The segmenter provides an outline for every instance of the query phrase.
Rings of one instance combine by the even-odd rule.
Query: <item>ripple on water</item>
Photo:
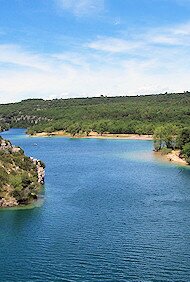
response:
[[[0,214],[0,251],[1,282],[6,282],[87,281],[163,282],[168,281],[173,282],[178,281],[189,282],[190,272],[190,229],[189,225],[190,219],[190,189],[189,184],[190,170],[167,164],[162,164],[152,156],[152,142],[148,141],[102,140],[85,139],[72,141],[66,138],[36,138],[37,146],[33,146],[34,139],[24,137],[22,130],[12,130],[6,133],[6,138],[12,140],[15,144],[24,148],[27,154],[43,160],[46,164],[46,192],[44,204],[36,209],[21,209],[3,210]]]

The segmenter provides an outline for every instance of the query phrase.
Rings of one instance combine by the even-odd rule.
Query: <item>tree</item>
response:
[[[168,124],[168,125],[163,128],[163,136],[165,144],[167,148],[175,149],[176,145],[177,135],[177,127],[173,126]]]
[[[101,121],[97,126],[97,127],[96,131],[102,135],[104,133],[108,131],[108,123],[104,121]]]
[[[182,129],[177,139],[177,145],[181,150],[182,148],[185,144],[190,143],[190,128],[186,128]]]
[[[67,130],[73,137],[80,132],[81,128],[81,126],[77,123],[75,124],[74,124],[67,128]]]
[[[177,127],[173,125],[167,124],[169,125],[159,127],[155,129],[154,136],[153,134],[154,144],[155,150],[158,151],[162,149],[164,147],[171,149],[175,149],[177,145],[177,139],[179,131]]]
[[[86,136],[89,136],[89,134],[91,131],[91,130],[90,126],[86,125],[83,127],[83,132],[86,133]]]
[[[190,143],[188,143],[184,145],[182,149],[182,154],[184,155],[185,159],[188,163],[189,165],[190,163]]]
[[[0,186],[3,186],[4,183],[5,185],[8,181],[8,174],[4,168],[0,167]]]
[[[161,127],[157,127],[154,132],[153,139],[154,143],[154,147],[155,151],[157,151],[161,150],[164,145],[164,138],[163,133],[164,129],[161,125]]]

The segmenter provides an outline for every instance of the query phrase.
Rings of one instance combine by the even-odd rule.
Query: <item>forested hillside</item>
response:
[[[125,133],[152,134],[157,126],[169,124],[175,125],[179,128],[190,127],[190,92],[185,93],[150,95],[146,96],[124,97],[105,97],[103,96],[95,98],[58,99],[53,100],[31,99],[12,104],[0,105],[0,122],[2,128],[13,127],[28,127],[30,133],[40,132],[44,131],[49,132],[63,130],[74,135],[80,132],[84,132],[88,135],[89,131],[95,131],[101,133],[105,132],[116,133]]]

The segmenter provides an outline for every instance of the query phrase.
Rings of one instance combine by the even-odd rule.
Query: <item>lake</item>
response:
[[[13,144],[21,146],[27,155],[43,160],[46,164],[45,197],[43,205],[33,209],[15,210],[0,210],[0,282],[43,282],[54,281],[115,281],[148,282],[167,281],[190,282],[190,172],[189,168],[162,162],[154,157],[152,152],[153,146],[151,141],[83,139],[72,139],[61,137],[31,138],[24,134],[24,129],[12,129],[1,134],[3,137],[11,140]]]

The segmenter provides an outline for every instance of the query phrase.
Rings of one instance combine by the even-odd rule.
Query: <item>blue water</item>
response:
[[[190,282],[190,169],[160,162],[152,155],[152,141],[112,140],[53,138],[28,138],[22,129],[13,129],[2,134],[4,138],[10,139],[13,143],[22,147],[27,155],[42,159],[46,164],[45,202],[41,207],[33,209],[0,211],[0,282],[22,282],[75,281],[119,281],[146,282],[169,281]]]

